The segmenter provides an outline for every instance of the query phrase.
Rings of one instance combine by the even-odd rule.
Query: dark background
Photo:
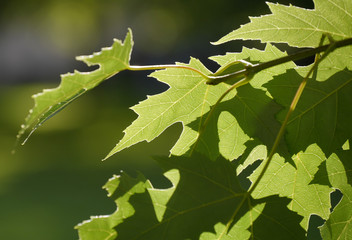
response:
[[[9,0],[1,2],[0,13],[0,204],[0,239],[20,240],[25,239],[47,240],[78,239],[77,231],[72,228],[77,224],[93,215],[109,214],[115,210],[113,202],[106,197],[106,192],[100,188],[113,174],[118,174],[122,170],[132,175],[139,171],[152,180],[155,187],[162,187],[163,183],[160,170],[150,156],[163,154],[165,156],[180,134],[181,124],[173,126],[151,143],[141,143],[114,156],[106,161],[101,161],[123,135],[122,131],[137,117],[129,108],[150,95],[166,90],[166,86],[147,76],[150,72],[136,73],[123,72],[83,96],[42,126],[29,140],[25,146],[17,147],[14,156],[11,152],[14,146],[17,132],[33,102],[30,96],[47,88],[56,87],[60,82],[60,74],[71,72],[75,69],[82,71],[89,70],[83,63],[75,61],[75,56],[90,54],[111,45],[113,38],[123,39],[129,26],[133,32],[135,45],[133,50],[131,64],[137,65],[160,64],[168,64],[176,62],[188,62],[190,56],[198,58],[213,71],[218,67],[207,58],[211,56],[241,50],[241,45],[262,47],[258,42],[238,41],[216,46],[209,44],[249,21],[248,16],[257,16],[270,13],[264,1],[209,0],[197,1],[192,0],[168,1],[155,0],[151,1],[123,0],[117,1],[108,0],[104,1],[92,0],[81,1],[65,0]],[[309,8],[313,8],[313,3],[307,0],[283,1],[276,2]]]

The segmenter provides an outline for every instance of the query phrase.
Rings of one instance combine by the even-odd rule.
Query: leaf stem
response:
[[[247,199],[249,200],[249,195],[248,193],[244,195],[243,196],[243,197],[241,201],[237,206],[228,222],[226,223],[225,227],[220,236],[218,239],[222,239],[222,238],[228,231],[234,220],[237,215],[237,214]]]
[[[332,41],[329,45],[326,45],[322,47],[328,46],[326,50],[322,56],[320,58],[318,54],[316,54],[316,58],[314,63],[301,83],[298,88],[294,97],[292,101],[289,109],[282,124],[278,133],[276,137],[272,148],[265,162],[265,164],[258,177],[253,184],[249,190],[249,194],[253,193],[260,181],[263,177],[265,173],[269,166],[274,154],[275,154],[279,144],[283,136],[289,119],[292,113],[295,109],[300,98],[306,85],[307,81],[310,76],[317,68],[320,62],[330,53],[337,48],[337,42]],[[322,39],[321,43],[322,42],[325,36],[324,35]],[[321,48],[320,46],[316,49]]]
[[[213,77],[205,74],[199,70],[191,67],[190,66],[178,65],[166,64],[168,65],[155,65],[137,66],[130,66],[129,65],[128,70],[136,71],[155,70],[159,70],[163,69],[174,68],[185,69],[190,70],[197,73],[203,77],[204,78],[208,80]]]

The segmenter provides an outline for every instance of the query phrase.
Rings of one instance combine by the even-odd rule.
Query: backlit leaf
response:
[[[189,151],[191,147],[195,142],[198,136],[198,132],[205,120],[205,117],[210,108],[217,100],[230,86],[228,83],[222,83],[215,86],[206,85],[203,77],[192,71],[184,69],[177,69],[171,68],[169,69],[153,72],[151,76],[164,83],[168,84],[170,87],[167,91],[157,95],[149,96],[147,100],[141,102],[132,108],[139,116],[125,131],[125,135],[121,141],[114,147],[107,157],[108,157],[132,145],[145,140],[149,142],[159,135],[168,127],[177,122],[182,122],[184,129],[178,141],[170,152],[175,155],[181,155]],[[261,131],[270,131],[268,136],[260,135],[267,142],[272,142],[276,132],[275,124],[271,125],[275,119],[259,121],[262,114],[269,116],[275,112],[274,104],[269,96],[265,96],[265,92],[258,90],[254,90],[250,93],[246,93],[248,88],[242,88],[243,96],[236,98],[237,102],[231,111],[236,113],[242,120],[237,120],[228,115],[221,114],[222,119],[227,115],[227,124],[223,121],[219,122],[220,132],[219,136],[214,135],[205,138],[206,144],[205,148],[201,147],[200,151],[215,159],[219,153],[228,158],[238,157],[244,149],[240,145],[248,140],[242,132],[241,140],[237,136],[236,139],[240,140],[237,145],[242,149],[234,152],[225,145],[232,144],[232,141],[227,141],[226,136],[228,132],[223,132],[224,128],[230,127],[229,131],[243,132],[243,128],[249,131],[249,137],[253,136],[252,132],[259,128],[257,124],[264,125]],[[287,55],[273,46],[268,45],[264,51],[260,51],[255,49],[247,49],[242,53],[230,53],[224,56],[218,56],[211,58],[223,66],[224,66],[243,57],[247,60],[255,63],[263,61],[263,62]],[[262,85],[271,80],[274,75],[282,73],[287,69],[296,66],[291,62],[258,74],[251,82],[257,88],[262,89]],[[197,59],[191,59],[189,66],[197,69],[207,75],[212,74]],[[222,101],[224,102],[236,96],[236,90],[234,90]],[[217,110],[218,114],[214,114],[211,120],[217,122],[220,113],[224,110]],[[214,132],[213,123],[206,127],[210,132]],[[251,120],[248,123],[244,118],[250,115]],[[240,126],[235,121],[240,121],[247,126]],[[260,106],[256,106],[255,102],[260,103]],[[220,139],[220,150],[219,147],[219,137]],[[268,109],[267,113],[264,109]]]
[[[108,48],[103,48],[101,52],[95,53],[93,55],[77,57],[77,60],[83,61],[89,66],[99,65],[99,68],[90,72],[82,72],[76,71],[73,73],[68,73],[61,76],[61,84],[57,88],[51,89],[46,89],[41,93],[34,95],[35,104],[26,119],[26,121],[18,135],[19,139],[25,132],[25,131],[30,129],[30,135],[41,125],[47,120],[64,108],[74,100],[89,90],[95,87],[103,81],[123,70],[128,69],[133,43],[131,30],[129,31],[123,44],[120,40],[114,39],[113,45]]]
[[[219,40],[216,44],[220,44],[229,41],[239,39],[256,39],[265,42],[283,42],[295,47],[318,47],[322,34],[330,34],[334,39],[339,40],[352,36],[352,27],[350,23],[352,22],[352,2],[347,0],[314,0],[315,6],[315,10],[306,9],[293,6],[288,6],[272,3],[267,3],[272,14],[266,15],[259,17],[250,17],[251,22],[247,24],[243,25],[239,29],[235,30]]]

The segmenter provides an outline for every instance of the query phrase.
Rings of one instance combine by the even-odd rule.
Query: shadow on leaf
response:
[[[232,99],[223,102],[218,105],[214,111],[203,133],[202,133],[198,144],[196,150],[209,156],[214,159],[218,156],[219,152],[226,158],[230,160],[237,158],[241,155],[246,152],[246,148],[247,142],[255,141],[260,143],[266,145],[269,150],[272,147],[281,124],[276,120],[275,116],[282,108],[261,90],[255,89],[248,84],[238,88],[236,96]],[[188,125],[194,130],[198,132],[199,125],[204,123],[204,119],[209,115],[205,115],[202,119],[200,118]],[[283,156],[289,161],[291,161],[287,154],[287,150],[285,145],[282,141],[278,149],[278,153]],[[232,117],[227,116],[226,118],[222,115],[226,113]]]
[[[285,138],[290,152],[293,154],[303,151],[311,144],[316,143],[322,149],[327,157],[333,152],[341,147],[352,134],[352,113],[351,109],[352,95],[352,71],[344,70],[333,75],[327,80],[323,82],[319,82],[312,79],[309,79],[295,110],[292,114],[287,126]],[[289,70],[283,75],[275,76],[273,80],[264,85],[277,102],[286,108],[278,114],[278,120],[282,122],[298,87],[302,81],[302,77],[294,70]]]
[[[290,199],[273,196],[257,200],[249,199],[247,192],[240,187],[233,164],[224,158],[218,158],[215,162],[199,154],[195,154],[190,158],[184,157],[156,158],[165,171],[165,175],[172,181],[173,187],[166,189],[157,189],[151,188],[146,191],[133,194],[128,201],[134,209],[134,214],[125,220],[115,228],[118,234],[118,239],[166,239],[170,240],[177,239],[199,239],[204,232],[211,235],[217,234],[215,225],[220,224],[227,227],[223,229],[221,235],[228,236],[248,236],[252,233],[255,238],[268,237],[270,234],[270,239],[282,239],[282,235],[287,239],[300,239],[306,233],[300,226],[301,217],[287,208]],[[119,211],[125,211],[120,207]]]

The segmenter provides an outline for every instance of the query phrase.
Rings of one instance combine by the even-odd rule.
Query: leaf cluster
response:
[[[158,189],[141,174],[135,179],[124,173],[109,180],[104,187],[117,206],[116,211],[110,215],[93,217],[77,226],[80,239],[244,239],[306,239],[310,218],[315,214],[326,222],[320,228],[322,239],[349,239],[352,235],[352,152],[349,146],[352,134],[352,45],[352,2],[348,0],[315,0],[314,10],[268,3],[271,14],[253,18],[249,22],[213,44],[220,44],[235,40],[259,40],[267,45],[264,50],[243,48],[241,52],[209,57],[221,66],[214,74],[197,59],[191,58],[189,62],[172,65],[134,66],[130,64],[133,41],[131,29],[123,42],[115,39],[112,46],[92,55],[77,57],[88,65],[99,65],[98,69],[91,72],[78,72],[62,75],[62,82],[58,88],[46,90],[34,96],[35,104],[20,132],[19,137],[29,130],[30,134],[43,123],[78,97],[120,71],[156,70],[150,76],[170,86],[165,92],[151,96],[131,108],[139,116],[125,129],[123,137],[105,158],[143,141],[151,141],[173,124],[181,121],[183,130],[178,140],[170,151],[170,156],[156,158],[171,186],[164,189]],[[274,43],[285,43],[290,46],[309,50],[290,56],[276,47]],[[315,54],[315,62],[308,66],[298,66],[292,61]],[[339,190],[343,196],[337,206],[331,206],[331,194]]]

